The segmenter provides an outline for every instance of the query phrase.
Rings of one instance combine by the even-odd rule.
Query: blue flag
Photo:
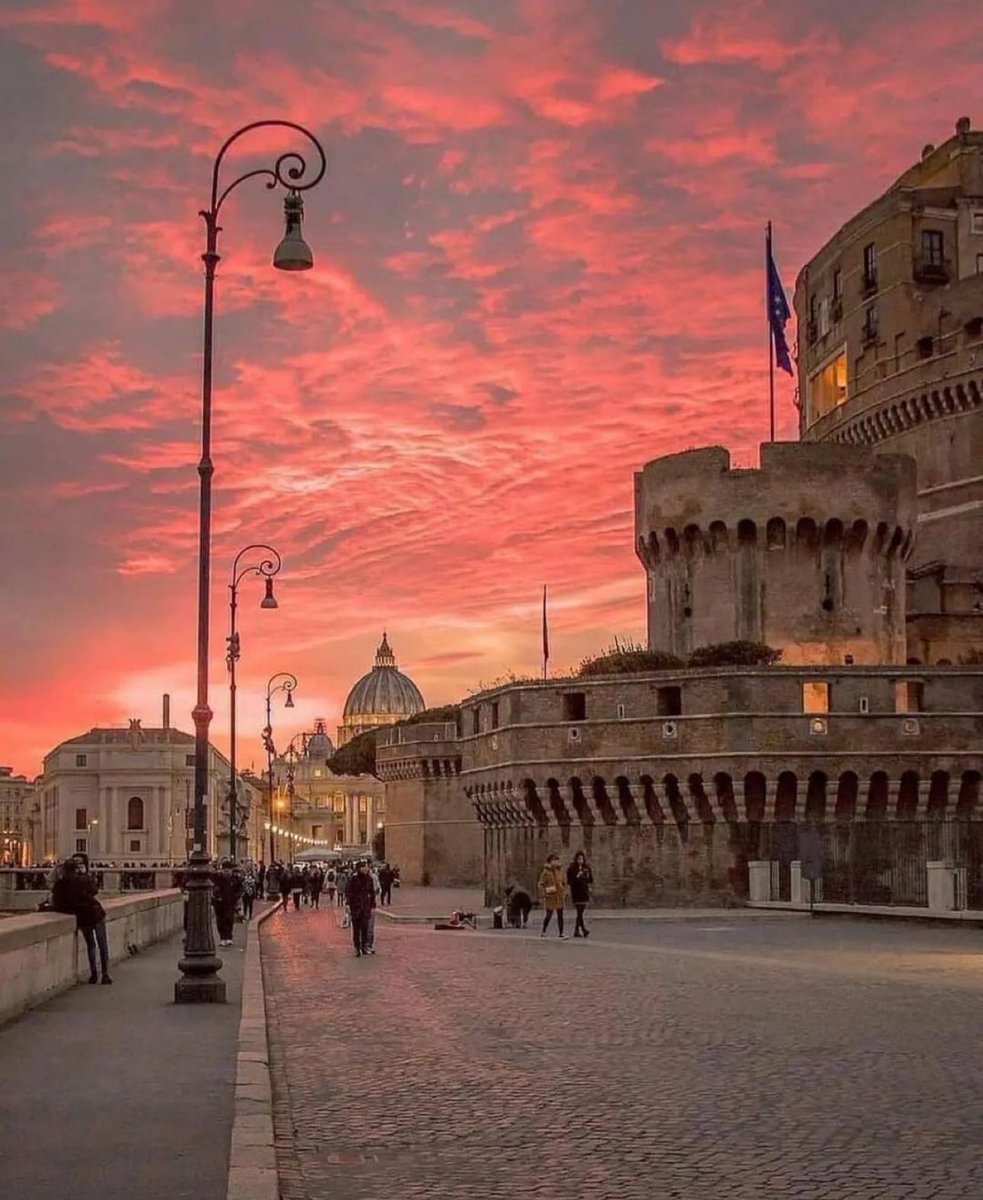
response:
[[[772,334],[776,366],[793,376],[794,371],[785,332],[785,327],[791,315],[783,286],[772,253],[770,225],[769,224],[766,246],[768,315]]]

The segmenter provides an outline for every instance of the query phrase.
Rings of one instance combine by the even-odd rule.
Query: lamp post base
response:
[[[178,965],[184,977],[175,982],[174,999],[176,1004],[226,1002],[226,983],[217,976],[223,961],[216,955],[210,908],[212,886],[208,855],[203,850],[196,850],[189,860],[186,888],[188,893],[185,934],[185,953]]]

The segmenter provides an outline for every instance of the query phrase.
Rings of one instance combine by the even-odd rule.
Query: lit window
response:
[[[921,682],[900,680],[896,682],[895,689],[896,711],[900,713],[915,713],[923,711],[923,686]]]
[[[813,714],[820,713],[824,714],[829,712],[829,683],[821,681],[811,681],[802,684],[803,700],[803,712]]]
[[[847,398],[848,389],[846,352],[843,352],[830,361],[810,379],[810,395],[812,420],[816,420],[845,402]]]

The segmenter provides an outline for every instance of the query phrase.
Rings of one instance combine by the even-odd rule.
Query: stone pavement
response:
[[[976,930],[799,919],[748,922],[722,912],[704,921],[614,922],[596,929],[590,940],[561,942],[520,932],[439,933],[417,925],[379,925],[376,957],[356,960],[332,913],[274,914],[262,931],[282,1200],[672,1200],[967,1200],[981,1195],[983,1074],[978,1068],[979,1014],[983,991],[983,936]]]
[[[82,985],[0,1027],[0,1058],[4,1080],[0,1092],[0,1196],[14,1200],[219,1200],[225,1197],[233,1107],[244,926],[237,926],[235,947],[221,949],[229,1001],[225,1006],[174,1006],[172,999],[181,947],[180,934],[114,967],[112,987]]]

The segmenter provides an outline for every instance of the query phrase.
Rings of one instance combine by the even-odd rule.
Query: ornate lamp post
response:
[[[239,808],[236,763],[236,665],[240,657],[240,638],[235,624],[238,605],[238,585],[245,576],[253,574],[265,579],[265,594],[260,606],[263,609],[276,609],[278,605],[274,594],[273,579],[279,572],[282,566],[281,555],[272,547],[265,544],[251,544],[240,551],[233,563],[230,586],[230,632],[227,642],[227,665],[229,670],[230,716],[229,837],[229,857],[235,860],[237,851],[238,815]],[[257,564],[240,568],[240,560],[252,551],[264,552],[269,555]]]
[[[268,682],[266,692],[266,725],[263,731],[263,739],[268,759],[269,800],[270,808],[270,862],[275,860],[275,838],[274,826],[275,822],[274,805],[274,769],[275,747],[272,728],[272,697],[278,690],[286,692],[285,708],[295,707],[292,696],[298,685],[296,677],[285,671],[273,675]]]
[[[278,185],[288,189],[285,201],[285,233],[274,254],[273,265],[282,270],[303,270],[313,267],[313,256],[301,233],[303,202],[300,193],[316,185],[325,176],[326,156],[317,138],[307,129],[290,121],[266,120],[249,124],[236,131],[221,147],[213,165],[210,207],[200,212],[206,227],[203,347],[201,456],[198,468],[200,483],[199,522],[197,675],[196,704],[192,714],[195,727],[194,837],[187,873],[188,909],[184,956],[178,964],[183,976],[175,984],[175,1003],[220,1003],[226,1000],[225,983],[216,976],[222,965],[215,952],[210,906],[211,882],[206,837],[206,800],[208,793],[208,734],[212,713],[208,701],[208,666],[212,460],[211,455],[211,424],[214,282],[219,256],[217,248],[221,207],[232,191],[247,179],[263,177],[270,190]],[[309,174],[306,159],[297,152],[287,152],[276,159],[272,168],[249,170],[220,190],[219,177],[225,155],[237,140],[252,130],[271,126],[296,131],[314,146],[318,158]]]

